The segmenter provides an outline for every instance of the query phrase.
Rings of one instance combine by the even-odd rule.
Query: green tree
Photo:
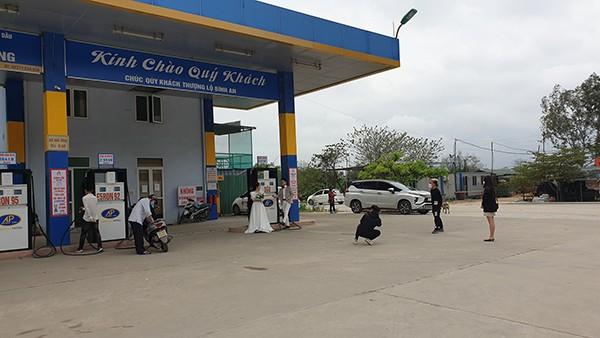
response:
[[[556,85],[550,94],[542,98],[541,106],[543,115],[541,119],[541,127],[543,138],[550,140],[555,146],[580,149],[585,151],[589,154],[599,156],[600,152],[600,77],[594,72],[580,85],[573,89],[564,89],[560,85]]]
[[[298,190],[299,198],[303,201],[310,195],[316,191],[325,187],[327,183],[324,172],[322,170],[308,166],[298,168]]]
[[[340,167],[343,167],[348,157],[348,153],[346,145],[342,142],[326,145],[323,149],[321,153],[313,155],[309,166],[321,170],[325,179],[325,187],[341,187],[340,182],[343,182],[339,172]],[[323,187],[318,188],[322,189]]]
[[[518,193],[525,194],[532,193],[536,192],[537,185],[541,183],[541,178],[537,176],[536,172],[533,167],[531,163],[525,162],[521,163],[514,168],[515,174],[510,180],[509,184],[512,190]]]
[[[402,154],[395,152],[382,156],[377,160],[366,166],[358,175],[358,179],[386,179],[400,182],[413,187],[421,178],[447,176],[448,172],[445,168],[436,168],[428,165],[422,161],[401,162]]]
[[[561,184],[585,177],[585,173],[582,170],[586,160],[585,153],[581,150],[570,148],[563,148],[556,153],[550,154],[538,153],[534,154],[535,158],[530,162],[524,162],[515,167],[516,175],[511,178],[511,186],[520,193],[534,193],[538,185],[547,182],[555,183],[558,188]]]
[[[359,128],[353,128],[352,132],[348,134],[345,141],[355,158],[356,163],[360,165],[366,165],[377,160],[386,154],[397,152],[401,154],[401,158],[406,161],[416,161],[431,162],[436,161],[440,153],[444,149],[441,139],[435,140],[424,138],[417,138],[409,136],[406,132],[402,132],[392,129],[387,126],[382,127],[378,126],[371,127],[364,125]]]

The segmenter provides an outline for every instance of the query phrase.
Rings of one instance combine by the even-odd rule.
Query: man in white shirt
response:
[[[140,255],[146,255],[151,253],[144,248],[144,236],[143,238],[144,227],[143,225],[145,221],[154,222],[152,215],[152,206],[156,201],[155,195],[150,195],[149,197],[141,198],[135,205],[131,212],[130,216],[128,220],[131,226],[133,233],[135,244],[136,253]]]
[[[283,229],[290,228],[289,214],[293,200],[293,195],[291,189],[287,184],[287,180],[283,179],[281,181],[281,188],[278,194],[278,200],[280,204],[280,208],[282,209],[283,213]],[[301,226],[294,222],[291,224],[298,229],[301,229]]]
[[[85,196],[82,198],[84,214],[83,217],[84,222],[82,225],[81,233],[77,253],[83,253],[83,248],[86,238],[91,231],[94,235],[97,240],[97,252],[102,252],[103,251],[101,238],[98,226],[98,220],[99,222],[97,199],[90,188],[85,188]]]

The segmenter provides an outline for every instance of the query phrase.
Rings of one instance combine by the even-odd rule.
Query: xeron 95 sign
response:
[[[43,71],[42,64],[41,41],[40,36],[3,30],[0,30],[0,70],[39,74]]]
[[[278,98],[277,74],[243,69],[139,52],[72,41],[66,41],[66,65],[68,77],[109,82],[204,93],[222,95],[274,100]]]

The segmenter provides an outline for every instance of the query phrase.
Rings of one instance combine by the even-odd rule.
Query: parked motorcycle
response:
[[[191,223],[203,221],[208,219],[210,213],[211,205],[204,203],[199,203],[192,199],[188,199],[187,204],[183,207],[183,211],[179,218],[178,224],[187,223]]]
[[[145,231],[144,236],[146,240],[150,245],[152,247],[159,249],[163,252],[168,252],[168,245],[172,238],[167,231],[167,225],[165,221],[160,219],[152,223],[150,223],[145,227]]]

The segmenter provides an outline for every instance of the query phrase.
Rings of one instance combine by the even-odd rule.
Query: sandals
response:
[[[482,241],[487,242],[493,242],[496,240],[493,238],[487,238],[489,239],[485,239]]]

